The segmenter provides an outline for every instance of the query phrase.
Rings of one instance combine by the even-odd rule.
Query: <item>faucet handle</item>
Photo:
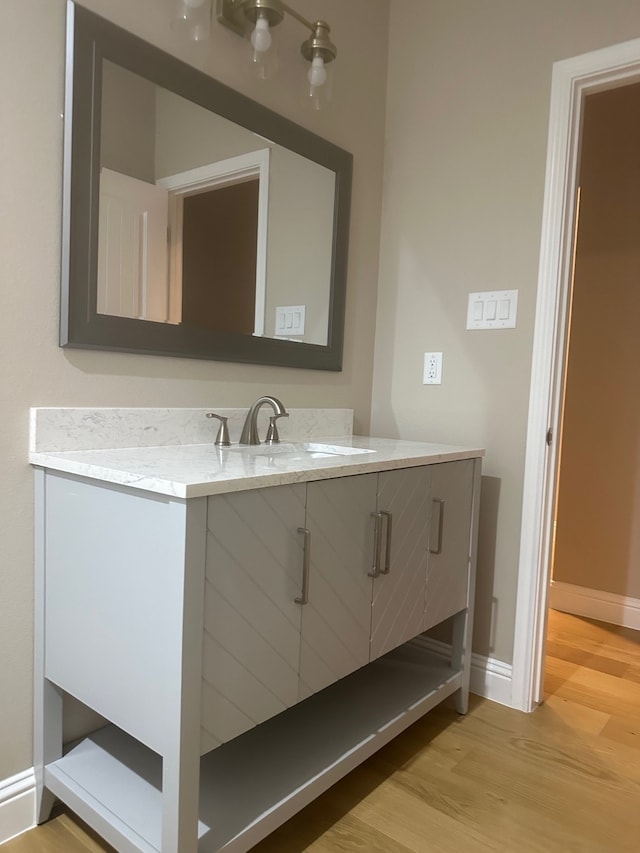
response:
[[[230,446],[231,444],[228,427],[228,418],[214,413],[207,413],[206,417],[210,419],[214,418],[220,421],[220,426],[214,444],[217,446]]]
[[[278,414],[269,417],[269,424],[265,441],[266,444],[272,444],[279,443],[280,439],[276,422],[278,418],[285,417],[289,417],[289,413],[284,413]]]

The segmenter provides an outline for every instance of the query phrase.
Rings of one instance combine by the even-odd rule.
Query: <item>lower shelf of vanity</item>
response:
[[[462,674],[442,658],[428,652],[419,637],[201,758],[200,813],[198,853],[246,851],[462,685]],[[45,786],[122,853],[160,851],[162,800],[161,786],[162,758],[117,728],[109,726],[90,735],[59,760],[45,767]]]

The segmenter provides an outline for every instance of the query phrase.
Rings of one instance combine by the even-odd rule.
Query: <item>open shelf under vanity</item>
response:
[[[428,642],[418,637],[292,708],[201,757],[198,853],[243,850],[254,844],[461,686],[463,673],[452,668],[446,659],[428,650]],[[162,757],[114,726],[106,726],[87,737],[45,768],[45,785],[121,851],[159,851],[161,847],[162,805]]]

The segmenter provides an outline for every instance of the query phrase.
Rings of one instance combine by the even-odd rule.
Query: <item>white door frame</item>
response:
[[[553,67],[545,186],[525,464],[521,534],[513,661],[512,706],[530,712],[541,699],[547,602],[550,570],[558,452],[557,442],[546,445],[547,430],[551,429],[554,437],[559,435],[567,332],[567,318],[573,246],[576,188],[584,94],[640,80],[640,38],[555,63]]]

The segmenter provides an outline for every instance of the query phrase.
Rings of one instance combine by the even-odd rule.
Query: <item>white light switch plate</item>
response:
[[[286,337],[294,335],[304,335],[305,331],[305,305],[299,305],[297,306],[280,306],[275,308],[275,334],[279,337]]]
[[[484,292],[469,293],[466,329],[503,329],[516,327],[518,293],[516,289],[506,291]]]

